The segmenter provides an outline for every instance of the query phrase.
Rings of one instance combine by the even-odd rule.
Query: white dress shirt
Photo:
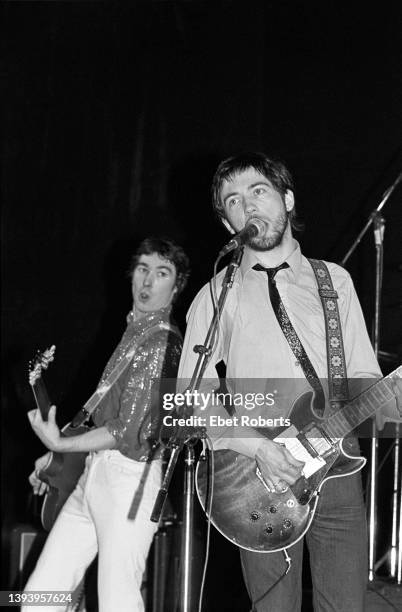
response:
[[[289,413],[289,397],[294,400],[304,390],[310,389],[300,364],[291,349],[277,320],[270,301],[266,273],[252,269],[256,263],[262,263],[258,257],[258,252],[246,247],[240,267],[236,274],[233,287],[229,290],[219,326],[219,333],[200,388],[205,392],[219,387],[215,365],[222,360],[226,365],[227,386],[232,394],[250,391],[263,392],[277,391],[278,381],[282,379],[286,393],[288,411],[284,406],[280,391],[274,406],[266,413],[273,417]],[[317,282],[311,264],[301,253],[298,243],[294,241],[295,248],[286,261],[290,267],[279,271],[275,278],[278,290],[290,320],[319,378],[323,380],[324,390],[327,376],[326,330],[322,304],[318,292]],[[336,291],[343,335],[345,355],[351,398],[362,390],[362,378],[382,376],[372,348],[359,302],[349,273],[337,264],[326,262]],[[210,287],[207,283],[200,291],[191,305],[187,319],[187,328],[179,370],[179,388],[184,389],[192,375],[198,355],[193,351],[193,346],[203,344],[213,315],[213,308]],[[229,448],[253,457],[261,439],[253,430],[252,437],[239,436],[229,427],[219,429],[215,427],[207,429],[214,441],[214,448]],[[225,408],[210,407],[208,411],[227,416]],[[219,293],[225,270],[217,275],[217,292]]]

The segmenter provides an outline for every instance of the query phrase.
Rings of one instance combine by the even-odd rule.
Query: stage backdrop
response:
[[[184,245],[191,257],[193,274],[177,315],[184,331],[185,312],[196,292],[210,276],[217,253],[228,237],[211,212],[209,187],[213,171],[221,158],[242,150],[263,150],[283,157],[295,175],[297,208],[307,228],[299,238],[307,255],[340,261],[385,191],[401,172],[401,88],[400,2],[377,6],[364,3],[246,2],[209,2],[10,2],[2,4],[4,100],[2,194],[3,198],[2,425],[3,514],[6,526],[29,518],[27,477],[34,459],[44,450],[30,429],[25,414],[34,405],[27,381],[27,363],[36,350],[56,343],[56,360],[46,377],[51,397],[58,406],[60,424],[66,421],[90,395],[107,359],[124,328],[131,297],[126,272],[133,247],[148,234],[169,235]],[[401,221],[399,187],[386,205],[385,256],[381,348],[386,354],[383,369],[391,369],[400,349]],[[372,319],[374,284],[374,249],[371,229],[347,265],[353,275],[369,327]]]

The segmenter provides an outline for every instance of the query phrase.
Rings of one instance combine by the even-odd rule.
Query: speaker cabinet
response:
[[[39,530],[31,525],[27,524],[21,524],[12,529],[10,535],[10,561],[9,588],[12,590],[22,590],[24,587],[34,567],[42,549],[47,536],[47,532]]]

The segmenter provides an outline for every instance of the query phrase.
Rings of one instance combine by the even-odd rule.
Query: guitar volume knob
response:
[[[285,519],[283,522],[283,528],[286,529],[290,529],[292,526],[292,521],[289,519]]]
[[[255,522],[256,521],[260,518],[260,514],[256,511],[254,511],[250,513],[250,517],[251,521]]]

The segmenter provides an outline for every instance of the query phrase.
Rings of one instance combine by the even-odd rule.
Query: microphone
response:
[[[251,218],[246,224],[244,228],[233,237],[221,250],[219,254],[219,258],[234,250],[241,246],[251,238],[260,237],[264,235],[267,227],[266,223],[262,220],[258,218]]]

